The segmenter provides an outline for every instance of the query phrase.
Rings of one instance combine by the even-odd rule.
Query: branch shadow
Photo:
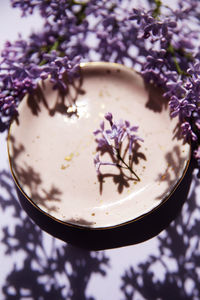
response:
[[[43,182],[41,177],[39,173],[34,170],[33,166],[29,165],[26,163],[20,165],[16,163],[18,157],[26,152],[24,145],[20,144],[17,145],[13,136],[10,136],[9,139],[12,146],[12,154],[10,157],[11,165],[17,184],[20,186],[21,190],[24,190],[24,187],[28,187],[29,193],[27,196],[37,205],[42,205],[49,213],[57,210],[57,206],[51,203],[56,202],[60,202],[60,197],[62,193],[57,186],[53,186],[48,190],[41,188]]]
[[[109,266],[109,261],[104,252],[92,252],[74,247],[61,242],[45,234],[39,227],[32,223],[30,219],[24,212],[17,201],[12,179],[9,173],[4,170],[0,172],[0,181],[1,191],[4,190],[6,197],[0,196],[0,204],[4,212],[8,214],[12,210],[12,222],[14,229],[9,228],[9,220],[2,225],[3,231],[1,243],[5,250],[5,256],[13,259],[13,268],[9,270],[2,288],[2,292],[4,297],[9,300],[16,299],[45,299],[52,300],[57,299],[61,300],[68,299],[77,300],[75,299],[91,300],[95,300],[95,297],[86,295],[86,289],[93,274],[98,274],[101,276],[106,276],[107,269]]]
[[[197,215],[200,206],[196,190],[199,186],[199,179],[194,177],[189,196],[183,207],[182,211],[176,219],[162,234],[157,237],[159,245],[159,252],[157,255],[153,254],[148,257],[147,260],[139,264],[137,270],[132,267],[128,268],[121,277],[122,281],[121,289],[124,295],[123,300],[135,299],[135,295],[140,295],[140,299],[160,299],[164,300],[173,299],[195,300],[200,298],[200,290],[198,285],[199,279],[199,273],[198,268],[200,261],[200,254],[199,245],[200,241],[199,236],[200,224]]]
[[[148,99],[146,105],[146,107],[155,112],[155,113],[159,113],[167,109],[168,105],[168,99],[164,97],[163,96],[163,91],[162,89],[157,87],[155,89],[155,86],[149,83],[145,82],[144,82],[146,90],[147,90],[148,95]]]
[[[138,180],[134,178],[126,175],[121,169],[122,168],[118,168],[119,174],[114,174],[110,173],[102,174],[98,175],[99,187],[99,191],[101,195],[103,192],[103,185],[106,179],[108,178],[112,178],[113,182],[117,185],[117,189],[118,193],[122,193],[124,189],[130,187],[129,181],[136,181]]]
[[[87,226],[85,228],[64,223],[59,222],[42,213],[37,209],[18,191],[18,194],[21,205],[34,222],[39,225],[42,229],[57,238],[83,249],[92,250],[101,250],[127,246],[143,242],[159,234],[164,229],[168,227],[171,222],[175,219],[180,212],[183,204],[187,197],[191,181],[191,176],[193,168],[193,165],[191,164],[184,178],[170,197],[161,203],[156,209],[145,215],[135,221],[127,223],[111,228],[94,229]]]
[[[165,181],[167,182],[167,186],[169,187],[174,186],[174,183],[175,179],[173,178],[177,178],[181,177],[179,173],[180,171],[180,166],[184,166],[185,162],[185,158],[181,156],[180,148],[178,146],[174,146],[174,148],[169,152],[165,155],[166,162],[166,166],[167,166],[164,172],[159,174],[157,180],[158,182]],[[164,198],[162,197],[165,197],[171,192],[167,187],[166,189],[161,195],[156,198],[159,200]],[[183,169],[182,172],[184,171]]]
[[[58,113],[70,117],[73,115],[77,115],[77,110],[76,101],[79,95],[85,94],[85,92],[82,88],[83,78],[80,71],[80,76],[69,83],[65,74],[63,77],[63,81],[68,85],[66,90],[59,88],[55,90],[53,87],[53,85],[49,79],[41,82],[35,90],[31,93],[27,95],[27,105],[34,116],[38,116],[42,108],[47,110],[50,117],[54,117],[53,116]],[[50,102],[48,95],[50,92],[54,95]]]
[[[116,168],[115,166],[113,167],[117,170],[116,171],[115,173],[101,173],[98,175],[99,187],[100,194],[104,193],[103,192],[103,185],[106,179],[111,177],[114,183],[115,185],[116,183],[118,193],[122,193],[124,189],[125,188],[129,188],[130,186],[130,182],[136,182],[140,180],[133,174],[128,170],[121,167],[120,168],[121,163],[119,157],[118,160],[110,149],[110,147],[106,148],[105,146],[103,149],[97,147],[96,151],[99,151],[102,157],[105,153],[108,153],[112,163],[116,164]],[[146,161],[146,157],[143,152],[139,151],[141,147],[139,143],[135,142],[132,147],[132,151],[133,155],[132,156],[130,161],[129,159],[129,166],[133,171],[134,169],[133,165],[138,165],[142,159]],[[128,148],[128,142],[122,154],[122,158],[125,162],[127,156]]]

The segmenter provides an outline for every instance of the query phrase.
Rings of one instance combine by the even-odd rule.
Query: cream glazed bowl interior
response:
[[[64,95],[54,89],[50,80],[43,81],[34,94],[25,96],[19,106],[19,114],[18,119],[12,122],[9,133],[8,142],[8,150],[11,169],[15,182],[19,190],[34,207],[47,216],[66,226],[73,226],[84,229],[108,229],[135,221],[152,212],[168,199],[181,181],[187,169],[190,158],[190,144],[184,143],[179,134],[179,127],[176,119],[171,119],[167,102],[161,95],[157,89],[151,86],[146,86],[141,76],[131,69],[119,64],[99,62],[81,63],[81,76],[69,88],[68,92]],[[145,141],[140,143],[135,150],[133,167],[140,179],[122,177],[117,167],[109,166],[102,166],[103,180],[99,181],[94,164],[94,157],[96,153],[97,145],[93,132],[98,128],[106,112],[111,112],[115,120],[127,120],[133,125],[139,126],[138,135]]]

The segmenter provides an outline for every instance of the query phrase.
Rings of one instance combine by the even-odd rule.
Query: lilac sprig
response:
[[[101,176],[100,167],[104,165],[115,166],[119,168],[124,168],[129,170],[131,174],[135,176],[136,180],[140,181],[139,176],[135,172],[132,167],[133,158],[134,154],[133,150],[133,146],[136,142],[144,140],[135,134],[138,130],[138,126],[131,126],[129,121],[125,121],[121,120],[114,122],[112,114],[109,111],[104,117],[109,123],[111,129],[105,129],[105,124],[103,120],[100,124],[100,128],[93,132],[95,137],[100,135],[100,138],[96,138],[97,146],[97,153],[94,159],[94,163],[96,167],[97,174]],[[104,153],[109,153],[110,157],[111,155],[112,162],[106,162],[100,160],[100,156],[103,156]],[[126,153],[126,149],[123,149],[124,153],[122,156],[122,145],[126,145],[127,142],[128,150],[128,162],[125,161],[124,157]]]
[[[15,115],[17,115],[17,108],[20,101],[21,101],[25,94],[33,92],[37,87],[39,82],[49,77],[54,87],[62,91],[67,91],[67,83],[72,82],[75,77],[79,75],[79,67],[80,59],[78,56],[71,60],[65,55],[61,57],[58,51],[53,50],[49,53],[39,51],[40,47],[40,43],[36,44],[32,41],[29,44],[23,40],[19,40],[13,44],[7,42],[5,47],[1,54],[2,58],[0,62],[0,120],[9,125],[9,120]],[[67,81],[65,75],[65,82],[63,79],[64,74],[67,75]],[[37,50],[35,49],[37,45]]]
[[[20,39],[13,43],[6,43],[0,59],[0,131],[8,125],[12,115],[17,113],[17,106],[25,94],[34,90],[40,80],[49,76],[57,88],[68,89],[62,75],[65,69],[69,80],[73,80],[74,76],[77,76],[78,61],[106,61],[120,63],[134,68],[142,74],[144,80],[162,88],[164,95],[168,98],[172,117],[178,118],[183,136],[186,140],[192,142],[193,151],[197,151],[200,144],[200,83],[199,79],[200,71],[199,65],[200,61],[200,2],[196,0],[176,0],[173,6],[166,6],[164,1],[158,0],[125,1],[117,0],[94,0],[86,1],[72,0],[68,1],[64,0],[10,0],[13,7],[20,8],[23,16],[27,16],[35,12],[39,12],[44,21],[41,32],[31,34],[27,40]]]
[[[22,17],[26,16],[30,14],[33,14],[36,9],[38,10],[42,17],[46,19],[51,18],[53,22],[57,22],[58,21],[62,18],[66,18],[72,14],[74,13],[77,17],[79,19],[79,23],[84,17],[84,11],[86,7],[87,0],[86,0],[84,4],[84,1],[74,0],[67,1],[65,0],[53,0],[49,1],[45,0],[11,0],[11,3],[12,7],[16,8],[20,8],[22,12]]]

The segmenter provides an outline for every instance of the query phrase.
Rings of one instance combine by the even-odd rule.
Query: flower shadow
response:
[[[12,145],[12,154],[10,157],[10,161],[13,174],[17,185],[22,192],[25,193],[24,187],[28,188],[29,193],[30,194],[26,196],[37,205],[42,205],[49,213],[57,210],[55,203],[60,201],[61,192],[57,186],[52,185],[49,190],[42,188],[41,189],[43,181],[39,173],[35,171],[34,167],[26,163],[22,164],[17,164],[17,159],[21,154],[25,153],[25,149],[24,145],[15,143],[15,139],[12,135],[8,138]]]
[[[52,83],[51,83],[50,79],[41,82],[35,90],[31,93],[27,95],[27,104],[33,115],[38,116],[42,109],[46,109],[51,117],[58,113],[63,114],[69,117],[77,114],[77,110],[76,101],[79,95],[82,95],[86,92],[82,88],[83,80],[82,76],[77,78],[73,82],[67,83],[67,90],[57,89],[55,90]],[[67,78],[62,80],[67,82]]]
[[[30,219],[24,212],[17,201],[12,179],[8,172],[2,171],[0,174],[0,185],[5,193],[5,197],[0,196],[0,204],[5,214],[12,213],[12,229],[11,229],[7,218],[2,225],[2,233],[1,244],[5,253],[5,259],[10,259],[14,262],[10,269],[8,267],[5,281],[2,287],[2,296],[6,299],[21,299],[25,298],[32,299],[46,299],[50,300],[59,299],[70,299],[74,300],[78,299],[89,300],[95,299],[95,297],[86,295],[87,287],[93,274],[98,274],[103,277],[106,276],[107,269],[109,265],[109,261],[104,252],[95,252],[83,250],[66,244],[55,239],[49,236],[32,223]]]
[[[114,174],[110,173],[102,174],[98,175],[99,187],[100,194],[104,193],[103,192],[103,184],[104,184],[106,179],[108,178],[112,178],[114,183],[115,184],[117,185],[117,189],[118,193],[122,193],[124,189],[124,188],[128,188],[130,186],[129,181],[134,181],[138,179],[134,179],[131,177],[129,177],[124,174],[120,168],[119,173],[120,174]]]
[[[171,192],[170,188],[174,186],[175,178],[178,182],[178,178],[182,176],[178,173],[180,173],[180,166],[182,166],[182,175],[184,175],[184,171],[187,166],[183,167],[185,164],[185,159],[181,154],[180,148],[178,146],[174,146],[174,147],[171,152],[166,153],[165,157],[166,161],[166,168],[164,172],[164,173],[158,175],[157,181],[160,182],[166,181],[167,183],[167,187],[165,191],[160,195],[156,198],[159,200],[163,199],[165,197]]]
[[[200,224],[197,215],[197,211],[199,211],[199,206],[198,196],[196,190],[199,186],[198,179],[194,177],[189,196],[182,209],[182,212],[170,226],[157,237],[158,245],[158,254],[149,255],[146,260],[142,262],[135,268],[131,266],[125,271],[121,278],[122,282],[121,289],[124,295],[123,299],[126,300],[135,299],[136,295],[142,299],[151,299],[149,300],[160,299],[164,300],[173,299],[195,300],[200,298],[200,290],[197,283],[199,280],[199,273],[198,268],[200,260],[199,239],[199,232]]]
[[[112,178],[113,179],[113,183],[116,184],[118,193],[122,193],[125,188],[129,188],[130,186],[130,182],[137,182],[141,179],[138,178],[128,170],[127,169],[120,166],[120,159],[117,159],[116,157],[110,149],[110,147],[106,148],[105,146],[102,150],[102,148],[97,148],[96,150],[100,152],[101,156],[102,156],[106,153],[108,153],[111,160],[111,161],[117,165],[112,167],[115,168],[115,172],[111,173],[112,172],[106,173],[101,173],[98,175],[99,187],[100,194],[104,193],[103,192],[103,183],[104,185],[106,179],[108,178]],[[134,165],[138,165],[141,161],[142,160],[146,160],[146,157],[144,153],[140,151],[141,146],[140,145],[137,141],[133,144],[132,149],[133,156],[132,154],[131,160],[129,160],[129,166],[133,171],[134,169]],[[124,161],[128,156],[127,152],[129,147],[128,142],[126,146],[123,150],[123,151],[122,157]]]
[[[148,95],[148,100],[145,106],[156,113],[161,113],[162,111],[167,109],[168,105],[168,99],[164,97],[163,96],[163,91],[162,89],[157,87],[155,89],[155,86],[146,82],[145,83],[145,87],[147,91]]]
[[[156,235],[169,225],[170,222],[176,217],[182,206],[187,196],[188,190],[190,183],[189,179],[192,177],[187,174],[172,196],[164,203],[154,211],[142,217],[138,220],[112,228],[105,230],[92,230],[89,228],[79,228],[72,226],[67,226],[54,220],[38,210],[24,197],[24,199],[19,198],[21,204],[23,208],[35,223],[40,226],[40,228],[61,240],[84,249],[97,250],[109,249],[119,247],[140,243],[151,238]],[[18,229],[24,236],[24,228],[29,228],[31,223],[27,217],[28,222],[21,227],[17,225],[14,235],[12,231],[13,238],[18,234]],[[18,205],[19,210],[17,212],[14,216],[14,220],[23,220],[22,211]],[[8,244],[10,240],[11,245],[20,249],[20,243],[12,242],[12,238],[8,237]],[[9,229],[4,227],[5,236],[9,236]],[[7,203],[2,197],[2,204],[5,206],[4,211],[7,207]],[[30,232],[30,239],[34,237],[34,233]],[[36,238],[40,238],[37,232],[36,233]],[[10,205],[13,206],[13,199]],[[38,227],[34,226],[35,231]],[[192,168],[190,168],[190,173]],[[9,179],[11,181],[10,176]],[[47,249],[49,249],[48,245]]]

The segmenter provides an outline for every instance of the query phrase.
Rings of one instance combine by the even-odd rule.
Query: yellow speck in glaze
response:
[[[159,147],[161,151],[165,151],[165,147],[164,147],[161,145],[159,145]]]
[[[74,155],[72,152],[70,155],[65,157],[66,162],[67,161],[71,161]]]
[[[62,170],[66,169],[66,166],[62,165],[61,164],[61,168]]]
[[[100,98],[101,97],[103,97],[103,92],[101,90],[99,93]]]

